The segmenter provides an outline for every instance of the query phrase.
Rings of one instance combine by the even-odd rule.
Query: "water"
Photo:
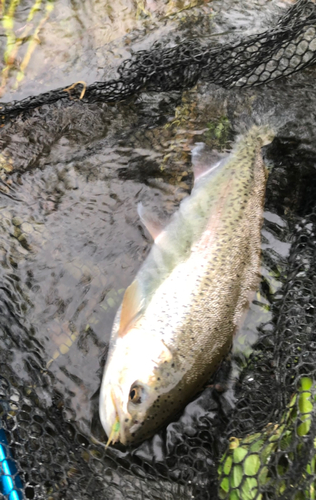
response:
[[[14,23],[12,27],[4,23],[0,34],[1,54],[8,50],[13,61],[5,86],[1,91],[1,100],[8,101],[36,94],[59,87],[67,86],[76,81],[84,81],[88,84],[99,80],[110,79],[120,62],[131,56],[131,51],[148,47],[156,40],[176,29],[188,16],[204,14],[207,26],[212,10],[208,1],[198,0],[182,0],[165,2],[161,0],[120,0],[113,2],[106,0],[70,1],[64,0],[33,2],[29,0],[17,4],[13,14]],[[10,6],[15,3],[8,0],[4,5],[2,17],[9,16]],[[25,67],[24,78],[20,79],[19,70]],[[28,19],[35,5],[37,6],[29,22]],[[1,70],[6,65],[1,60]],[[26,60],[31,49],[31,57]]]
[[[98,1],[73,2],[60,0],[52,2],[42,1],[32,20],[28,22],[28,17],[34,4],[30,1],[19,4],[15,11],[13,32],[16,37],[22,37],[22,42],[17,55],[17,62],[21,64],[29,47],[30,37],[35,34],[41,22],[42,29],[37,33],[36,46],[26,70],[26,80],[20,84],[18,92],[14,93],[18,73],[17,68],[10,72],[10,77],[7,85],[6,96],[8,100],[15,98],[19,99],[24,96],[60,86],[66,86],[70,82],[78,80],[85,80],[88,84],[102,78],[104,71],[104,62],[101,50],[107,44],[124,36],[128,32],[143,24],[137,13],[136,3],[126,0],[113,3],[106,0]],[[3,51],[7,40],[4,33],[2,39]],[[4,13],[8,14],[9,8],[7,4]],[[120,57],[113,54],[112,59]]]
[[[287,80],[249,91],[227,91],[205,84],[182,94],[144,94],[126,103],[83,105],[77,102],[65,109],[55,105],[51,109],[35,110],[27,120],[19,119],[1,131],[8,174],[2,178],[0,201],[0,274],[3,327],[0,339],[2,364],[10,349],[10,369],[27,391],[34,391],[43,409],[52,413],[56,403],[64,418],[77,431],[77,446],[80,454],[92,435],[104,440],[97,416],[98,390],[113,320],[125,289],[129,285],[151,247],[151,238],[139,222],[136,208],[139,201],[167,220],[192,187],[190,149],[195,142],[203,141],[218,149],[227,149],[244,118],[261,115],[283,118],[278,134],[280,140],[265,151],[273,168],[268,184],[263,231],[263,281],[243,327],[236,338],[232,358],[224,363],[222,369],[201,396],[188,406],[180,419],[130,455],[123,450],[107,454],[136,461],[168,463],[168,470],[160,473],[170,481],[187,482],[188,469],[184,458],[189,453],[180,447],[191,447],[197,428],[205,425],[209,440],[216,447],[218,443],[207,425],[221,432],[235,401],[234,382],[244,364],[261,327],[272,320],[271,305],[283,282],[293,228],[308,209],[304,187],[313,176],[316,155],[313,108],[316,98],[314,87],[315,69]],[[145,7],[151,14],[139,10],[134,2],[67,2],[60,0],[53,3],[54,8],[39,35],[41,42],[36,48],[18,90],[14,89],[16,71],[11,73],[2,100],[9,101],[81,80],[88,83],[113,76],[120,61],[129,56],[132,49],[146,48],[164,35],[169,41],[186,36],[194,37],[202,26],[203,35],[227,32],[231,38],[234,26],[241,31],[249,22],[250,32],[265,26],[273,13],[281,11],[286,3],[276,2],[262,8],[262,2],[253,3],[248,15],[238,2],[204,2],[190,9],[187,2],[147,2]],[[22,2],[17,8],[15,30],[23,30],[32,2]],[[202,441],[198,438],[198,446],[193,453],[195,462],[206,459],[201,453]],[[210,481],[205,470],[196,466],[200,480]],[[35,16],[39,23],[47,8],[44,2]],[[171,460],[173,454],[183,458],[173,465]],[[210,456],[207,467],[215,469]],[[7,39],[1,35],[2,48]]]

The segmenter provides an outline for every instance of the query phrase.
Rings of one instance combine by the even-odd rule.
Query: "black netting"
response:
[[[165,202],[172,212],[189,189],[191,177],[188,158],[183,155],[192,120],[192,130],[207,130],[194,135],[220,150],[232,137],[229,121],[219,104],[226,94],[196,103],[196,95],[184,94],[182,102],[176,92],[158,101],[140,102],[128,102],[125,107],[86,106],[74,99],[69,107],[69,93],[60,89],[16,103],[2,104],[3,122],[24,111],[22,120],[3,126],[0,141],[4,149],[23,130],[28,130],[28,142],[23,139],[8,150],[24,160],[17,167],[9,156],[0,160],[6,175],[1,175],[0,248],[1,275],[0,292],[0,460],[0,492],[11,500],[25,499],[195,500],[315,499],[316,458],[315,377],[316,348],[315,325],[316,217],[316,157],[312,142],[279,137],[264,153],[273,166],[267,186],[266,212],[279,216],[276,221],[266,216],[263,231],[265,245],[268,234],[276,242],[273,249],[266,246],[263,251],[264,274],[259,297],[254,302],[260,320],[255,341],[249,351],[235,349],[211,380],[207,388],[186,408],[181,416],[150,440],[136,448],[111,447],[105,450],[97,412],[98,394],[92,424],[85,415],[79,420],[71,403],[76,388],[84,385],[79,372],[75,376],[66,361],[54,372],[52,362],[65,356],[76,341],[82,354],[92,350],[93,364],[87,368],[95,371],[105,347],[98,334],[103,328],[93,316],[98,301],[110,311],[109,319],[120,302],[125,282],[94,284],[110,265],[128,267],[130,263],[123,253],[129,253],[137,269],[148,248],[148,241],[134,245],[137,223],[129,220],[124,228],[115,226],[115,214],[128,219],[121,200],[131,198],[133,207],[141,189],[148,196],[162,196],[155,187],[161,185]],[[193,40],[167,49],[158,43],[149,51],[141,51],[120,66],[118,80],[88,86],[82,99],[84,103],[121,101],[143,89],[154,91],[178,91],[189,88],[200,79],[227,87],[257,86],[294,73],[314,63],[316,50],[316,8],[314,3],[300,0],[268,31],[228,45],[213,46]],[[76,142],[86,123],[99,140],[90,146],[90,136],[81,141],[71,160],[52,156],[51,164],[46,165],[45,153],[58,139],[66,136]],[[96,199],[103,199],[94,217],[107,225],[102,246],[117,233],[117,239],[102,262],[86,222]],[[45,275],[45,269],[71,246],[79,253],[79,245],[71,233],[78,235],[84,224],[85,244],[94,248],[83,262],[69,260],[58,276],[54,269]],[[35,301],[42,305],[43,331],[47,317],[55,327],[53,334],[60,351],[46,355],[41,324],[33,325]],[[55,244],[66,220],[58,220],[58,209],[67,219],[74,210],[78,223],[74,218],[64,231],[65,244]],[[72,298],[82,291],[83,298],[69,319],[65,312]],[[219,108],[217,121],[203,117],[204,108]],[[130,188],[105,192],[104,183],[116,185],[119,181]],[[44,278],[52,283],[43,303],[41,297]],[[63,393],[57,378],[64,376],[71,387]],[[78,100],[83,87],[79,85],[68,91]],[[43,171],[15,173],[30,166],[43,167]],[[34,198],[27,208],[25,191],[27,184]],[[71,297],[61,298],[59,288],[71,288]],[[313,79],[305,94],[312,103]],[[79,316],[88,303],[90,309],[89,318]],[[168,116],[178,109],[175,124]],[[240,104],[233,103],[231,113],[240,110]],[[176,196],[170,189],[172,185],[180,186]],[[35,258],[41,250],[46,263]],[[98,170],[91,158],[99,155]],[[285,244],[289,252],[276,251]],[[68,271],[72,280],[62,282]],[[50,216],[55,231],[49,232]],[[118,165],[114,173],[108,165]],[[28,110],[43,106],[29,115]],[[171,156],[174,164],[166,169]],[[214,88],[206,86],[205,95]],[[123,252],[115,253],[121,244]],[[271,316],[266,320],[266,308]]]
[[[138,51],[131,60],[124,61],[118,69],[118,79],[105,82],[97,82],[85,88],[81,83],[71,85],[66,89],[59,89],[16,102],[1,105],[1,119],[3,123],[10,117],[27,110],[61,100],[80,99],[84,102],[116,102],[126,99],[144,89],[157,92],[188,89],[201,80],[212,82],[227,88],[234,86],[241,87],[261,85],[292,74],[314,64],[316,47],[316,5],[309,0],[300,0],[288,10],[287,14],[277,22],[275,27],[262,33],[221,46],[214,46],[214,44],[202,44],[197,40],[186,41],[174,47],[165,48],[162,43],[157,43],[148,51]]]

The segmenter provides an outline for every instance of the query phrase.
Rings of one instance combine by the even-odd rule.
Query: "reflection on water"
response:
[[[16,2],[2,3],[3,9],[3,22],[4,34],[1,40],[3,49],[2,54],[6,50],[5,59],[11,58],[15,59],[7,86],[12,91],[16,85],[16,77],[20,82],[22,74],[18,71],[22,69],[26,72],[27,81],[20,84],[25,89],[16,95],[18,99],[29,92],[36,94],[44,85],[48,88],[65,85],[73,80],[85,80],[90,83],[100,78],[99,65],[103,61],[98,56],[98,49],[112,41],[123,36],[130,31],[143,23],[138,13],[137,2],[126,0],[119,0],[113,3],[107,0],[95,1],[68,2],[63,0],[40,2],[35,3],[30,0],[20,5]],[[27,65],[26,59],[31,49],[32,53]],[[7,99],[12,99],[12,95],[8,94]],[[13,14],[14,23],[10,23]]]
[[[113,2],[109,0],[87,1],[45,0],[41,2],[29,0],[25,2],[0,2],[0,19],[2,19],[2,33],[0,37],[0,44],[2,79],[0,86],[0,96],[3,101],[18,99],[56,88],[66,86],[75,81],[84,81],[88,84],[98,80],[108,79],[113,75],[120,61],[129,57],[131,52],[131,44],[139,49],[168,33],[189,16],[203,13],[207,21],[211,13],[210,0],[180,0],[176,1],[146,0],[117,0]]]

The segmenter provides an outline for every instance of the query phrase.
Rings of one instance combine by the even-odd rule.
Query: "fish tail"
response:
[[[255,141],[259,141],[261,147],[270,144],[273,140],[276,134],[275,129],[269,125],[262,124],[262,125],[253,124],[237,138],[236,142],[237,146],[240,141],[244,141],[253,143]]]
[[[260,150],[263,146],[270,144],[273,140],[275,136],[275,132],[273,128],[268,125],[258,125],[254,124],[247,129],[243,131],[236,137],[235,142],[232,153],[237,153],[245,150],[249,151],[253,150],[254,152],[259,146]]]

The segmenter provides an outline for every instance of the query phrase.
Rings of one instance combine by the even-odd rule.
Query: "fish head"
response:
[[[124,445],[133,444],[140,442],[152,435],[155,428],[162,426],[173,408],[174,402],[170,395],[179,383],[179,373],[176,366],[176,360],[162,340],[134,327],[123,338],[117,338],[115,345],[111,352],[105,368],[100,394],[100,419],[108,438],[108,444],[118,442]]]

